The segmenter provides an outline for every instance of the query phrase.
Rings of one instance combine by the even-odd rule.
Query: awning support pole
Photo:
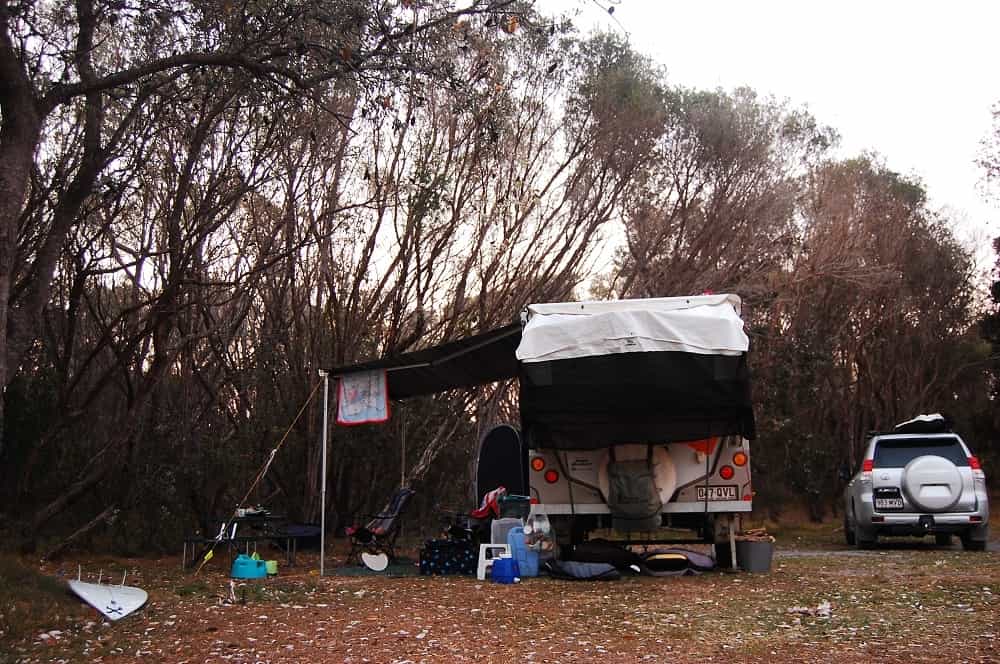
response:
[[[323,578],[325,569],[325,520],[327,477],[327,452],[328,426],[329,376],[327,371],[321,369],[318,373],[323,378],[324,388],[323,407],[321,469],[321,531],[320,578]]]
[[[401,481],[400,488],[404,488],[406,485],[405,475],[406,477],[406,411],[402,404],[400,404],[401,416],[401,466]]]

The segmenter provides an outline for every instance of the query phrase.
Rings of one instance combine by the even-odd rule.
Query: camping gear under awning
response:
[[[387,372],[389,397],[396,400],[454,389],[471,387],[516,377],[519,370],[515,352],[521,340],[521,324],[515,323],[476,335],[426,349],[379,360],[336,368],[330,372],[333,377],[381,369]]]

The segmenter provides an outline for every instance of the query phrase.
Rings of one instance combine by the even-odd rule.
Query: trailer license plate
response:
[[[738,500],[737,485],[726,485],[724,486],[697,486],[697,500],[703,501],[704,500],[714,501],[731,500]]]

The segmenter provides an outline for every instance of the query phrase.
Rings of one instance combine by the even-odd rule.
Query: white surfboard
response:
[[[117,620],[133,612],[143,606],[148,598],[147,592],[139,588],[120,585],[114,585],[84,582],[79,580],[70,580],[68,583],[71,590],[87,603],[96,609],[111,621]]]

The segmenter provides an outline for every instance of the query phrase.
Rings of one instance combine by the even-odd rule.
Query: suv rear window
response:
[[[942,457],[950,461],[956,466],[969,466],[966,454],[957,438],[906,438],[904,439],[885,439],[877,442],[874,457],[874,467],[903,467],[915,458],[926,455],[934,455]]]

